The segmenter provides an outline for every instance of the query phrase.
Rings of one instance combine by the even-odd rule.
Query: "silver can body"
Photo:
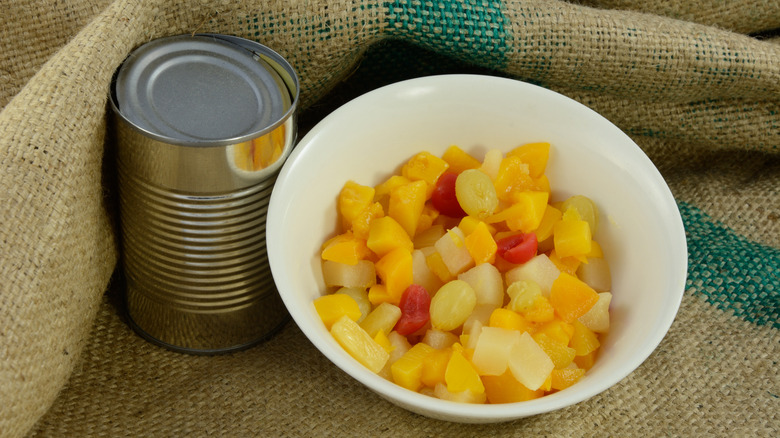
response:
[[[261,342],[287,321],[288,315],[272,279],[265,246],[265,219],[273,185],[280,168],[294,145],[296,130],[295,110],[298,94],[298,79],[293,69],[280,55],[257,43],[224,35],[181,35],[152,41],[134,51],[117,72],[111,95],[116,132],[122,254],[127,310],[131,325],[148,340],[177,351],[206,354],[237,350]]]

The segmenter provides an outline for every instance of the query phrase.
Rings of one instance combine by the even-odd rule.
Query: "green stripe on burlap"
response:
[[[715,221],[706,214],[694,206],[683,202],[677,202],[686,228],[689,256],[688,289],[693,288],[694,294],[704,296],[709,303],[723,310],[730,311],[736,316],[759,325],[769,325],[775,328],[780,328],[780,273],[776,270],[780,263],[780,250],[753,242],[740,236],[727,227]]]
[[[419,44],[433,50],[441,50],[456,57],[485,67],[499,69],[506,65],[506,55],[510,49],[511,31],[510,24],[502,12],[503,6],[502,1],[490,1],[467,0],[460,2],[431,2],[416,0],[397,0],[383,3],[387,10],[388,30],[389,36],[402,37],[407,41]],[[415,59],[406,58],[404,62],[415,63]]]

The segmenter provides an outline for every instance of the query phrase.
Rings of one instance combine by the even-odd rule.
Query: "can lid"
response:
[[[180,35],[151,41],[136,49],[119,69],[114,86],[116,105],[123,116],[138,127],[151,133],[189,143],[220,142],[256,134],[280,121],[292,105],[290,92],[279,74],[254,51],[228,40],[209,35]]]

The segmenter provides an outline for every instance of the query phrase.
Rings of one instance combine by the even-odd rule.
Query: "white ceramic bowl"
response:
[[[643,151],[627,136],[606,119],[576,101],[546,89],[511,79],[470,75],[448,75],[421,78],[393,84],[358,97],[327,116],[300,141],[281,170],[271,198],[267,222],[267,247],[274,280],[291,316],[311,342],[338,367],[386,399],[413,412],[443,420],[473,423],[499,422],[556,410],[585,400],[613,386],[639,366],[659,344],[675,318],[683,294],[687,269],[687,247],[681,216],[665,181]],[[376,185],[400,169],[400,165],[417,152],[425,150],[439,156],[453,143],[480,158],[489,147],[507,151],[525,142],[548,141],[553,145],[547,171],[555,200],[582,193],[595,201],[603,218],[594,238],[601,243],[613,275],[610,334],[605,335],[596,365],[576,384],[565,390],[529,402],[494,405],[470,405],[440,400],[406,390],[370,372],[347,354],[327,332],[311,302],[325,292],[319,256],[320,244],[335,233],[337,221],[336,198],[347,178],[366,185]]]

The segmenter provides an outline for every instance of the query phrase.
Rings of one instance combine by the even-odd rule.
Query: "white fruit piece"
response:
[[[500,167],[501,162],[503,159],[503,152],[498,149],[492,149],[487,151],[484,157],[480,170],[490,177],[494,182],[497,177]]]
[[[501,375],[507,370],[511,350],[520,342],[521,334],[518,330],[513,330],[497,327],[483,327],[480,334],[473,353],[472,362],[480,375],[492,375],[496,376]]]
[[[527,262],[508,271],[505,275],[506,284],[510,285],[515,282],[523,280],[529,280],[533,281],[540,286],[543,295],[549,298],[552,284],[560,275],[560,271],[556,265],[550,260],[546,254],[539,254]]]
[[[449,230],[435,243],[434,247],[440,255],[444,264],[452,275],[457,275],[473,266],[474,262],[465,244],[465,235],[457,226]]]
[[[436,249],[432,247],[428,247],[425,251],[420,249],[412,251],[413,275],[413,283],[421,286],[432,295],[443,285],[442,281],[430,269],[426,261],[426,256]]]
[[[476,346],[479,341],[484,326],[481,322],[477,321],[470,326],[468,330],[464,329],[462,333],[464,335],[466,335],[467,340],[465,343],[464,347],[473,350]]]
[[[487,304],[499,307],[503,305],[504,295],[504,286],[502,276],[500,272],[493,264],[487,263],[482,263],[460,274],[457,278],[470,284],[475,291],[477,296],[477,305],[482,305]]]
[[[550,358],[538,344],[534,340],[528,332],[523,332],[518,341],[511,350],[508,362],[508,367],[515,378],[530,390],[534,391],[540,388],[554,368],[554,364]]]
[[[587,312],[578,319],[582,324],[590,330],[597,333],[606,333],[609,331],[610,321],[609,309],[612,297],[611,292],[599,292],[599,299],[588,312]]]
[[[578,278],[587,284],[597,292],[605,292],[611,290],[611,275],[608,263],[605,259],[599,258],[589,257],[586,263],[581,263],[576,272]]]
[[[356,287],[366,289],[376,284],[376,273],[374,263],[363,259],[354,265],[350,265],[332,261],[326,260],[322,264],[323,279],[327,287],[337,286],[346,287]]]

